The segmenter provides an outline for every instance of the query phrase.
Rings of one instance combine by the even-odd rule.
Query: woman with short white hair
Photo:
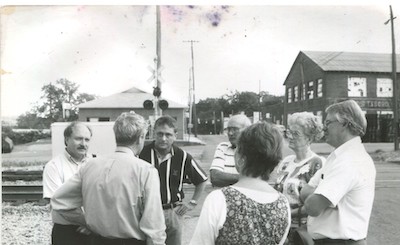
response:
[[[277,168],[277,177],[275,185],[275,189],[283,193],[288,198],[291,208],[292,221],[291,230],[292,230],[306,224],[307,219],[307,215],[304,208],[302,208],[303,204],[299,199],[300,191],[305,184],[307,184],[316,171],[320,169],[325,162],[325,158],[319,156],[311,150],[311,144],[314,142],[319,140],[323,135],[323,125],[321,121],[321,118],[309,112],[300,112],[289,115],[288,122],[288,126],[285,133],[290,149],[294,151],[295,155],[289,155],[281,161]],[[289,235],[289,241],[292,242],[292,232]]]

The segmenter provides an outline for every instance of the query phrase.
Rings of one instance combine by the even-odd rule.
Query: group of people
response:
[[[374,195],[376,171],[372,160],[365,150],[360,137],[364,135],[367,125],[364,113],[355,101],[349,100],[330,105],[326,110],[327,115],[323,125],[319,117],[307,112],[295,113],[289,116],[287,128],[283,133],[276,125],[265,122],[253,123],[244,115],[233,115],[227,125],[228,142],[218,144],[210,170],[210,180],[215,189],[206,197],[190,245],[231,244],[299,244],[300,240],[307,243],[307,237],[299,236],[299,229],[305,230],[310,244],[367,244],[366,239]],[[87,148],[93,133],[84,123],[74,122],[65,129],[65,152],[51,160],[46,166],[43,174],[44,198],[51,199],[53,227],[51,244],[160,244],[177,245],[182,244],[183,214],[195,208],[205,186],[208,177],[191,155],[175,145],[176,135],[176,121],[168,116],[161,116],[154,124],[154,141],[144,147],[148,125],[141,115],[133,113],[122,113],[116,120],[113,128],[117,145],[115,153],[103,156],[87,156]],[[324,136],[327,143],[336,148],[326,159],[312,151],[311,144]],[[183,182],[190,182],[196,186],[191,201],[184,202]],[[288,146],[295,154],[282,159],[283,135],[287,140]]]

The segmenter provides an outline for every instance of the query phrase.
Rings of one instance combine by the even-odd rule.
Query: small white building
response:
[[[134,112],[141,115],[146,119],[150,121],[154,121],[154,109],[144,109],[144,102],[147,100],[153,101],[154,97],[153,95],[132,86],[132,88],[123,92],[104,97],[78,105],[79,111],[79,121],[90,122],[105,122],[114,121],[123,112],[136,111]],[[162,100],[166,100],[168,103],[168,108],[162,111],[162,115],[168,115],[177,120],[178,139],[183,139],[186,127],[185,110],[188,107],[168,99],[159,98]]]

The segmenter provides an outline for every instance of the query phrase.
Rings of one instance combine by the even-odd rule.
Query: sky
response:
[[[216,98],[237,91],[267,92],[274,95],[284,95],[283,83],[300,51],[331,51],[392,53],[390,25],[383,24],[389,19],[389,5],[370,5],[218,5],[161,5],[161,61],[163,68],[161,75],[164,81],[162,85],[162,96],[183,104],[188,103],[191,50],[189,40],[198,41],[193,44],[196,103],[201,99]],[[1,54],[0,58],[1,92],[1,117],[15,117],[29,111],[42,95],[41,87],[64,77],[79,85],[79,92],[107,96],[136,87],[151,93],[154,83],[148,81],[152,74],[149,68],[153,68],[156,55],[156,6],[104,5],[100,6],[82,5],[66,6],[7,6],[1,8],[0,28]],[[400,27],[395,19],[396,40],[400,40]],[[393,5],[394,16],[400,12],[400,5]]]

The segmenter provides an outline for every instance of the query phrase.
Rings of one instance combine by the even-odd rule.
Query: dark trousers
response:
[[[79,226],[72,225],[68,225],[54,224],[52,231],[52,245],[89,245],[90,243],[89,236],[77,232],[77,230]]]
[[[331,239],[321,239],[319,240],[314,240],[314,244],[317,245],[367,245],[366,239],[359,240],[357,241],[353,240],[349,240]]]
[[[146,241],[143,241],[132,238],[130,239],[115,239],[107,238],[96,235],[92,235],[91,238],[91,245],[146,245]]]

